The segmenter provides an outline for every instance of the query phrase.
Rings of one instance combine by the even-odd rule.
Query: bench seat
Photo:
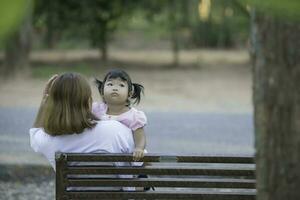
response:
[[[132,159],[132,154],[89,154],[67,153],[58,152],[56,155],[56,199],[62,200],[65,199],[187,199],[220,200],[254,200],[256,196],[255,164],[253,156],[226,156],[212,155],[206,156],[196,155],[167,155],[147,154],[142,161],[148,164],[142,166],[131,165]],[[136,187],[154,187],[156,190],[144,191],[131,191]],[[137,178],[141,174],[149,176],[147,178]],[[120,162],[128,164],[124,166],[115,165]]]

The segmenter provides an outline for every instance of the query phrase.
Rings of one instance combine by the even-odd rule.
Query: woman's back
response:
[[[44,155],[48,160],[55,170],[55,152],[61,151],[59,152],[88,153],[132,153],[134,147],[134,143],[131,130],[122,124],[116,121],[98,121],[95,127],[89,129],[85,129],[82,133],[78,134],[69,134],[56,136],[52,136],[44,132],[44,128],[34,128],[30,129],[30,142],[31,146],[35,151],[40,153]]]

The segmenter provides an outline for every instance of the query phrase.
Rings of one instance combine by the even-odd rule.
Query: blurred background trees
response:
[[[15,74],[17,70],[24,72],[28,71],[29,63],[29,55],[31,48],[31,37],[32,15],[32,11],[33,5],[31,0],[27,0],[20,2],[16,0],[8,1],[1,1],[1,5],[0,12],[2,17],[0,17],[0,46],[3,51],[5,55],[5,59],[0,66],[0,73],[2,77],[7,76],[5,77]]]
[[[98,0],[87,2],[79,2],[72,0],[63,1],[59,0],[49,1],[37,1],[34,16],[34,29],[45,30],[37,34],[38,37],[43,37],[48,47],[53,47],[54,43],[65,42],[81,39],[78,41],[91,40],[90,47],[94,47],[98,43],[106,43],[110,40],[108,36],[113,36],[114,31],[118,31],[151,30],[152,37],[169,37],[170,41],[174,41],[177,36],[181,46],[189,48],[210,47],[233,47],[237,45],[242,45],[247,38],[248,22],[248,15],[246,7],[237,0],[221,1],[223,0],[206,0],[202,1],[196,0],[191,0],[187,1],[181,0],[165,0],[161,1],[155,0],[151,1],[115,0],[110,1]],[[72,32],[73,37],[62,37],[65,35],[71,36],[68,32]],[[80,47],[81,43],[76,43],[75,46]],[[109,31],[105,34],[103,30]],[[173,32],[177,33],[175,37]],[[102,42],[99,41],[101,37]]]
[[[237,1],[231,0],[227,1],[217,0],[213,1],[209,0],[204,1],[194,0],[185,1],[181,0],[174,1],[170,0],[159,1],[155,0],[151,1],[115,0],[110,1],[98,0],[87,2],[78,2],[71,0],[65,1],[59,0],[49,1],[37,1],[34,18],[34,28],[42,29],[38,36],[47,39],[44,40],[49,47],[53,47],[54,43],[65,42],[70,42],[73,40],[80,40],[78,41],[91,40],[90,47],[94,47],[103,44],[107,44],[113,35],[114,31],[124,32],[125,30],[129,32],[136,30],[151,30],[152,37],[168,37],[172,43],[182,43],[179,45],[188,48],[211,47],[233,47],[237,45],[243,45],[243,42],[247,39],[248,21],[248,17],[245,13],[246,8]],[[73,45],[80,47],[80,42]],[[62,37],[67,34],[70,37]],[[177,45],[171,44],[172,48]],[[73,36],[69,34],[71,31]],[[240,44],[236,43],[240,41]]]
[[[54,0],[52,1],[40,0],[35,2],[34,8],[27,11],[27,16],[23,20],[19,30],[25,37],[25,33],[29,34],[27,42],[22,47],[15,43],[16,39],[8,40],[4,46],[7,46],[6,63],[10,66],[16,65],[21,66],[27,66],[25,57],[28,57],[28,53],[24,53],[24,56],[17,58],[12,53],[13,49],[26,49],[24,52],[52,49],[90,49],[95,48],[99,50],[99,60],[106,61],[109,59],[109,48],[111,44],[123,44],[118,46],[124,49],[131,49],[131,44],[137,41],[143,44],[143,48],[147,48],[168,49],[173,52],[173,61],[170,66],[175,67],[180,65],[179,54],[181,49],[218,48],[225,48],[246,47],[248,38],[249,18],[247,9],[245,5],[236,0],[230,0],[226,1],[218,0],[191,0],[187,1],[183,0],[154,0],[150,1],[144,0],[139,1],[129,0],[112,0],[108,1],[104,0],[83,1],[65,0]],[[13,65],[11,57],[15,57]],[[167,42],[161,43],[162,39]],[[12,70],[6,70],[12,72]]]
[[[100,56],[103,61],[107,60],[107,51],[109,40],[116,29],[120,18],[130,13],[134,2],[126,0],[120,0],[106,1],[102,0],[86,1],[88,2],[69,0],[65,1],[61,0],[50,1],[42,0],[37,2],[34,15],[34,27],[39,31],[36,36],[42,38],[40,46],[44,44],[46,48],[51,49],[55,47],[61,42],[74,43],[69,48],[75,47],[80,48],[82,47],[81,41],[89,41],[88,47],[93,48],[98,48],[100,52]]]

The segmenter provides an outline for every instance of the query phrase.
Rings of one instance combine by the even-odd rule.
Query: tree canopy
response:
[[[31,6],[32,6],[32,1],[30,0],[18,1],[20,0],[12,0],[8,1],[2,0],[0,2],[0,40],[7,37],[9,35],[17,29],[19,24],[21,23],[22,19],[26,13],[27,9]]]

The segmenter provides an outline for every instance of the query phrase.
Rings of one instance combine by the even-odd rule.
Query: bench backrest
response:
[[[232,200],[255,199],[256,192],[255,187],[255,166],[253,156],[171,156],[155,155],[151,154],[144,157],[142,162],[149,163],[142,167],[129,165],[132,160],[132,155],[128,154],[92,154],[56,153],[56,199],[62,200],[63,199],[203,199],[224,200],[228,199]],[[155,187],[155,191],[128,191],[131,187]],[[149,178],[136,178],[138,175],[147,175]],[[114,163],[126,162],[124,166],[119,166]]]

